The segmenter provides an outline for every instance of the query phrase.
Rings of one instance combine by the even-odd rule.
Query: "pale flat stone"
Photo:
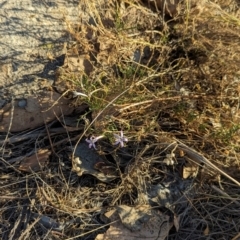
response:
[[[79,0],[23,0],[19,1],[13,0],[7,0],[0,3],[0,93],[0,99],[10,100],[12,98],[22,98],[36,93],[48,85],[50,86],[53,82],[55,70],[63,64],[67,44],[72,40],[67,32],[67,25],[65,19],[73,23],[78,21],[80,13]],[[42,85],[42,79],[47,79],[47,84],[45,80],[45,86]]]

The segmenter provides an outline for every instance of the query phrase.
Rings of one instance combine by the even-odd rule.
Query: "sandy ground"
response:
[[[6,103],[9,99],[20,99],[30,95],[37,94],[44,86],[53,84],[54,74],[57,67],[62,65],[64,60],[64,55],[67,45],[72,41],[67,33],[67,28],[65,19],[75,23],[79,18],[79,12],[78,10],[79,0],[24,0],[20,1],[12,0],[7,0],[0,3],[0,93],[0,107]]]

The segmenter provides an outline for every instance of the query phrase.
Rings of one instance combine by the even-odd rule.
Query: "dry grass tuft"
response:
[[[103,231],[102,213],[117,205],[156,204],[156,198],[149,199],[151,189],[159,185],[168,183],[170,188],[174,193],[171,200],[161,202],[163,210],[170,209],[180,217],[180,230],[170,232],[169,239],[233,239],[239,232],[239,186],[209,167],[205,162],[194,162],[194,167],[198,169],[196,175],[185,179],[182,173],[185,166],[191,160],[177,143],[181,142],[205,157],[215,166],[221,169],[240,183],[239,164],[239,142],[240,116],[239,106],[240,84],[240,14],[237,1],[183,1],[178,8],[178,14],[169,19],[157,10],[152,9],[140,1],[123,0],[119,1],[94,1],[82,0],[80,6],[82,10],[81,23],[71,23],[66,20],[69,31],[74,41],[66,57],[66,64],[57,72],[56,87],[60,92],[74,90],[87,94],[88,98],[79,98],[73,103],[79,107],[83,103],[88,106],[78,121],[81,127],[78,132],[69,129],[60,135],[53,131],[46,137],[30,138],[27,143],[2,140],[1,177],[1,231],[2,239],[42,239],[43,237],[51,239],[93,239],[97,233]],[[104,183],[89,175],[79,177],[71,171],[71,162],[67,153],[72,153],[68,146],[77,147],[78,143],[91,134],[106,136],[102,142],[100,154],[113,156],[118,175],[116,179],[110,183]],[[23,174],[18,169],[20,156],[27,155],[32,147],[38,149],[46,146],[54,150],[48,167],[37,173]],[[110,144],[113,140],[113,134],[122,130],[129,140],[125,149],[111,149]],[[165,165],[166,155],[174,153],[175,166]],[[128,155],[127,165],[122,164],[119,157]],[[67,118],[61,122],[63,126],[67,122]],[[82,111],[76,113],[78,118]],[[41,128],[39,134],[45,131]]]

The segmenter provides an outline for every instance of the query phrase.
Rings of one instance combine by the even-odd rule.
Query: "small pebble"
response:
[[[18,106],[21,108],[23,108],[27,106],[27,100],[25,99],[20,100],[18,102]]]

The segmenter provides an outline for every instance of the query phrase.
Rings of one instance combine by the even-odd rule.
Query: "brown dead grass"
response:
[[[239,144],[240,44],[240,23],[238,3],[234,1],[199,1],[194,5],[188,1],[183,3],[178,14],[172,19],[163,21],[159,12],[146,6],[138,1],[80,1],[83,12],[80,24],[66,22],[75,44],[69,51],[65,65],[57,75],[56,85],[61,85],[61,92],[74,89],[88,95],[89,99],[77,98],[76,106],[87,103],[91,111],[90,122],[84,117],[79,121],[85,129],[78,132],[70,131],[59,134],[50,133],[49,137],[30,138],[23,143],[19,141],[14,143],[2,141],[1,174],[1,233],[3,239],[44,239],[94,239],[95,230],[103,228],[103,223],[99,216],[110,207],[125,204],[129,205],[146,204],[146,192],[149,187],[167,181],[173,183],[182,181],[181,168],[188,160],[184,160],[180,149],[175,149],[175,158],[178,163],[175,167],[167,166],[162,163],[168,153],[172,152],[171,144],[179,140],[204,156],[240,183],[239,164]],[[233,239],[239,232],[239,186],[219,174],[198,163],[201,167],[196,177],[187,179],[187,184],[178,200],[171,203],[171,208],[180,218],[180,230],[170,232],[169,239]],[[117,179],[109,184],[103,183],[88,175],[79,177],[71,171],[71,164],[65,146],[70,144],[74,147],[88,134],[106,135],[105,147],[112,141],[112,133],[123,129],[125,134],[129,138],[128,151],[132,158],[127,167]],[[22,174],[19,170],[20,156],[27,155],[33,148],[38,149],[47,147],[54,150],[48,167],[37,173]],[[62,223],[56,228],[47,227],[42,216],[47,216],[57,224]],[[76,57],[82,63],[75,68],[73,62]],[[30,217],[31,212],[35,213],[34,217]]]

